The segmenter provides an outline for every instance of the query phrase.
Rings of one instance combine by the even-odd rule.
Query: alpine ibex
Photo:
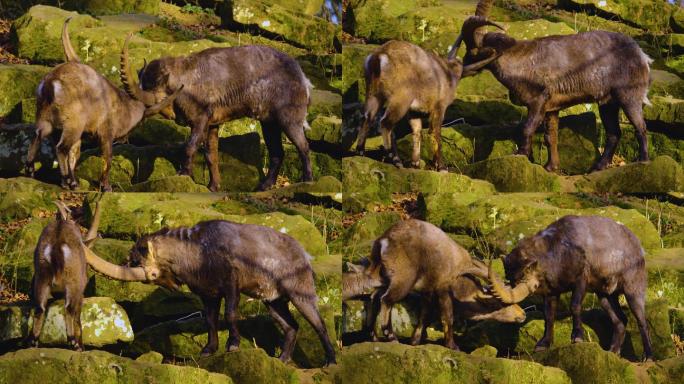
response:
[[[581,305],[587,291],[595,293],[599,297],[602,308],[608,313],[614,327],[610,350],[618,354],[624,341],[627,318],[621,308],[618,298],[623,293],[638,323],[642,339],[645,359],[652,359],[652,348],[645,315],[645,298],[647,286],[647,275],[645,267],[644,251],[637,237],[626,227],[608,218],[597,216],[565,216],[533,236],[521,240],[516,248],[503,259],[506,275],[514,287],[506,286],[491,268],[489,273],[493,291],[503,302],[511,304],[522,302],[529,294],[537,293],[544,296],[545,333],[538,342],[535,350],[544,350],[553,343],[553,326],[558,298],[561,293],[572,291],[571,308],[573,321],[572,342],[584,341],[584,332],[581,322]]]
[[[522,140],[517,153],[531,157],[531,138],[542,121],[546,122],[545,142],[549,153],[545,168],[549,171],[555,171],[560,166],[557,145],[559,111],[577,104],[595,102],[599,104],[599,113],[606,131],[605,149],[601,157],[592,167],[592,171],[606,168],[611,162],[621,135],[619,123],[620,108],[635,127],[640,146],[639,161],[648,161],[648,148],[645,122],[643,116],[642,103],[650,104],[647,98],[651,60],[633,39],[622,34],[603,31],[594,31],[562,36],[552,36],[530,40],[517,40],[503,33],[485,33],[484,25],[495,25],[504,28],[487,20],[494,0],[480,0],[477,6],[476,14],[465,21],[461,33],[452,47],[449,57],[454,58],[462,42],[466,44],[467,51],[463,61],[467,64],[496,54],[496,59],[485,67],[508,89],[513,102],[527,107],[528,115],[522,130]]]
[[[225,318],[229,330],[226,351],[238,350],[240,336],[237,328],[238,304],[241,293],[263,300],[276,323],[283,329],[285,337],[280,360],[289,361],[295,344],[298,325],[289,310],[288,303],[292,303],[312,326],[320,339],[326,354],[326,364],[335,364],[335,354],[322,318],[318,310],[313,271],[310,262],[310,257],[298,242],[289,236],[267,227],[215,220],[201,222],[189,228],[164,229],[140,238],[130,252],[129,259],[130,267],[117,266],[100,259],[88,250],[91,257],[88,261],[97,271],[116,279],[134,281],[149,281],[170,289],[178,289],[181,284],[187,284],[191,291],[200,296],[205,307],[208,327],[208,342],[202,351],[202,355],[210,355],[218,349],[218,320],[220,304],[225,297]]]
[[[492,319],[505,322],[522,322],[526,318],[524,310],[516,304],[506,304],[486,292],[474,276],[488,278],[486,266],[470,256],[466,250],[461,247],[436,226],[420,220],[407,220],[395,224],[373,243],[369,266],[355,267],[343,275],[343,301],[374,290],[371,297],[377,302],[379,296],[381,326],[384,336],[391,340],[396,339],[391,327],[391,307],[412,292],[421,294],[421,314],[411,340],[412,346],[420,343],[424,338],[434,299],[438,302],[445,334],[445,347],[459,349],[453,339],[454,304],[464,317],[477,320]],[[363,328],[375,340],[375,323],[377,315],[377,303],[373,303]]]
[[[63,291],[65,298],[65,325],[68,343],[78,351],[83,351],[81,320],[80,315],[87,280],[86,269],[86,259],[84,246],[93,242],[97,235],[96,230],[100,216],[99,203],[94,216],[93,222],[84,242],[78,226],[69,217],[69,209],[60,201],[54,201],[58,208],[57,220],[51,222],[43,229],[34,252],[33,300],[35,305],[33,327],[26,341],[28,345],[37,346],[46,314],[48,297],[52,291]]]
[[[269,171],[264,181],[257,187],[261,190],[269,189],[275,182],[284,157],[281,133],[285,134],[297,149],[303,168],[303,181],[312,181],[312,171],[309,155],[309,145],[303,130],[309,126],[306,120],[312,85],[297,62],[289,56],[272,48],[257,45],[225,48],[212,48],[184,57],[167,57],[155,60],[144,66],[138,73],[141,88],[129,83],[133,75],[128,63],[127,45],[125,46],[122,61],[122,81],[131,95],[149,105],[166,97],[182,83],[185,87],[172,105],[161,111],[168,119],[176,119],[176,113],[191,125],[191,137],[186,146],[185,161],[179,174],[192,175],[193,159],[198,145],[207,144],[206,160],[210,173],[209,190],[216,192],[220,186],[220,179],[218,159],[218,124],[242,117],[251,117],[261,122],[264,139],[270,156]]]
[[[101,188],[106,191],[110,191],[109,174],[111,167],[113,142],[127,135],[143,118],[157,113],[168,106],[177,95],[178,90],[158,104],[148,104],[132,99],[108,80],[89,66],[82,64],[70,42],[67,26],[71,18],[67,18],[62,29],[62,42],[67,62],[58,66],[43,78],[37,89],[36,136],[29,149],[27,161],[27,171],[33,177],[35,159],[42,140],[52,134],[54,129],[62,132],[58,141],[54,137],[57,159],[62,179],[61,187],[75,189],[78,185],[74,172],[80,154],[81,138],[85,132],[91,134],[99,139],[105,165],[101,179]]]
[[[384,107],[384,113],[380,120],[380,131],[385,149],[395,165],[402,166],[396,147],[396,137],[392,133],[393,126],[408,114],[412,131],[413,147],[411,166],[418,168],[420,163],[421,132],[422,126],[420,115],[427,114],[430,121],[430,130],[434,136],[437,146],[433,159],[436,169],[443,169],[441,157],[441,127],[446,109],[454,100],[458,83],[461,78],[473,75],[480,69],[496,58],[490,57],[464,67],[460,59],[456,57],[445,59],[434,53],[428,52],[417,46],[403,41],[389,41],[367,57],[364,65],[366,88],[364,120],[359,132],[356,150],[359,155],[363,155],[370,125],[375,124],[377,113]]]

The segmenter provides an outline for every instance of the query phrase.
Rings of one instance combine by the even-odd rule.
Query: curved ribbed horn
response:
[[[127,93],[133,98],[144,103],[148,108],[155,104],[154,96],[147,92],[144,92],[138,85],[135,80],[136,76],[131,70],[129,62],[128,44],[133,34],[129,33],[125,40],[122,52],[120,64],[121,68],[120,73],[121,80]]]
[[[93,215],[93,220],[85,238],[84,242],[86,246],[90,246],[94,243],[97,238],[98,234],[98,229],[100,221],[101,213],[101,206],[100,204],[101,200],[101,196],[96,203],[95,211]]]
[[[71,21],[72,17],[70,17],[65,20],[62,31],[62,43],[67,62],[74,62],[81,63],[80,59],[76,53],[70,41],[70,37],[69,37],[67,25]]]
[[[505,30],[503,26],[495,22],[490,21],[481,16],[472,16],[465,20],[460,33],[450,51],[447,59],[452,60],[460,47],[462,42],[465,42],[467,49],[471,50],[474,48],[480,48],[484,34],[475,35],[481,28],[488,25],[493,26],[502,30]]]
[[[63,202],[59,200],[55,200],[54,203],[57,206],[59,214],[59,217],[64,221],[69,219],[69,215],[67,214],[71,211],[70,210]]]
[[[504,304],[517,304],[535,291],[539,284],[536,277],[532,276],[522,281],[513,288],[504,284],[502,280],[492,268],[491,262],[489,266],[488,276],[492,286],[492,290],[495,296],[499,298]]]
[[[494,1],[495,0],[480,0],[477,5],[475,15],[479,16],[488,17],[491,11]]]
[[[96,271],[104,275],[117,280],[128,281],[147,281],[148,279],[144,270],[142,267],[126,267],[113,264],[99,257],[88,247],[84,243],[83,247],[85,254],[87,263]]]

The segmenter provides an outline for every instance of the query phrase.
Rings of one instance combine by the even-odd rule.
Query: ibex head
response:
[[[177,87],[174,91],[167,93],[165,89],[151,91],[143,89],[143,87],[136,83],[135,78],[130,68],[129,59],[128,47],[132,34],[129,34],[125,41],[121,57],[121,68],[120,72],[121,80],[127,93],[134,99],[143,103],[146,107],[144,115],[149,116],[160,113],[165,117],[169,119],[175,119],[175,114],[173,108],[173,102],[183,88],[182,84]],[[139,72],[137,77],[141,79],[148,66],[145,60],[145,65]],[[159,61],[155,60],[153,64]]]
[[[467,51],[463,62],[479,64],[485,62],[485,64],[479,66],[478,70],[485,66],[497,58],[499,53],[491,49],[483,49],[482,43],[485,32],[484,27],[489,26],[493,26],[505,31],[504,27],[497,23],[488,20],[488,16],[493,4],[493,0],[480,0],[477,6],[476,15],[472,16],[465,20],[461,32],[457,38],[450,51],[448,57],[450,61],[454,59],[462,43],[465,42]]]

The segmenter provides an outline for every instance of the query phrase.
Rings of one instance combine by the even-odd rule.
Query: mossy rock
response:
[[[644,117],[648,122],[652,121],[661,124],[677,126],[681,127],[682,123],[684,123],[684,100],[671,97],[656,96],[651,98],[652,106],[644,106]],[[680,130],[676,131],[681,134]]]
[[[364,157],[347,157],[342,160],[344,176],[342,180],[344,187],[343,196],[344,200],[343,207],[346,211],[359,212],[371,206],[390,204],[392,193],[403,193],[414,192],[431,193],[455,191],[489,194],[495,192],[492,184],[478,180],[473,180],[465,176],[451,173],[409,169],[399,169],[393,165],[383,163]]]
[[[324,176],[332,176],[338,179],[342,179],[342,161],[338,158],[323,152],[310,151],[309,156],[312,167],[313,179],[317,180]],[[288,143],[284,145],[285,157],[281,167],[280,174],[286,177],[293,182],[302,180],[302,164],[295,146]]]
[[[177,172],[173,164],[168,160],[164,158],[159,157],[154,159],[153,168],[152,172],[149,177],[147,181],[151,181],[163,179],[168,177],[175,176]]]
[[[571,195],[542,193],[513,193],[484,196],[470,193],[435,193],[418,198],[422,217],[446,231],[463,234],[477,233],[481,240],[495,251],[507,253],[516,246],[520,239],[534,234],[565,215],[596,215],[608,217],[627,226],[640,240],[644,249],[653,250],[662,247],[658,231],[646,217],[634,209],[624,209],[613,206],[582,206],[582,201],[573,199]]]
[[[228,137],[235,135],[242,135],[255,132],[260,133],[261,131],[261,126],[260,122],[254,119],[250,118],[239,118],[241,119],[232,120],[224,123],[219,126],[219,137],[223,138]]]
[[[17,176],[22,174],[25,168],[29,147],[34,138],[34,129],[32,126],[20,125],[6,125],[7,129],[0,129],[0,168],[5,176]],[[45,140],[41,143],[37,159],[38,164],[36,164],[37,176],[46,173],[50,173],[55,158],[53,147],[49,140]],[[58,174],[57,170],[53,171]],[[40,165],[45,164],[45,166]]]
[[[660,32],[668,30],[670,26],[670,19],[678,8],[666,2],[651,0],[604,0],[600,1],[596,0],[562,0],[558,2],[559,6],[569,10],[579,10],[596,14],[608,19],[618,18],[627,24],[638,25],[636,26],[656,32]]]
[[[110,15],[132,13],[145,13],[155,15],[159,14],[160,0],[67,0],[63,6],[67,9],[80,11],[95,15]]]
[[[319,179],[311,182],[300,182],[262,192],[257,192],[252,195],[257,198],[268,198],[289,199],[306,204],[321,204],[328,206],[339,207],[342,203],[342,184],[339,180],[332,176],[323,176]]]
[[[319,115],[312,121],[310,130],[305,131],[306,137],[311,141],[323,141],[330,144],[338,146],[341,144],[342,137],[341,132],[342,120],[336,116],[323,116]]]
[[[0,272],[11,285],[19,292],[29,292],[33,275],[33,252],[44,227],[49,223],[50,219],[32,218],[29,222],[22,226],[20,230],[7,239],[5,251],[0,256]]]
[[[267,382],[277,384],[290,384],[299,382],[298,376],[294,368],[287,366],[277,359],[269,356],[261,349],[256,348],[254,349],[247,349],[229,353],[218,353],[212,356],[201,359],[197,362],[200,368],[212,372],[222,373],[230,377],[232,381],[238,384],[248,384],[262,382]]]
[[[665,299],[647,300],[646,307],[646,317],[651,340],[654,359],[659,360],[675,357],[675,348],[671,336],[672,331],[668,312],[668,303]],[[634,361],[640,361],[643,357],[643,346],[637,322],[629,307],[623,306],[623,311],[627,316],[627,331],[624,343],[621,350],[621,356]],[[603,310],[597,308],[582,314],[584,323],[594,329],[598,335],[602,346],[607,349],[610,345],[613,329],[611,321]]]
[[[534,353],[535,346],[538,340],[542,339],[544,332],[544,320],[539,319],[526,322],[520,329],[516,347],[517,352],[523,354],[530,354]],[[573,326],[571,317],[560,320],[556,320],[554,324],[554,341],[553,346],[558,347],[571,344],[571,335]],[[599,338],[594,330],[584,324],[585,338],[585,342],[599,342]]]
[[[246,215],[236,214],[224,214],[214,209],[211,205],[222,197],[214,194],[135,193],[124,194],[105,194],[100,201],[103,213],[99,227],[100,233],[106,236],[127,239],[136,239],[142,234],[154,232],[165,226],[172,227],[195,225],[198,221],[220,219],[236,222],[263,225],[287,234],[299,241],[302,245],[314,258],[327,255],[327,249],[325,240],[315,226],[300,215],[290,215],[279,212]],[[93,201],[88,199],[86,204],[90,213],[93,208]]]
[[[342,102],[341,95],[335,92],[315,88],[311,90],[311,102],[308,108],[308,115],[309,119],[314,118],[319,115],[338,116],[342,116]]]
[[[4,193],[0,192],[0,219],[7,220],[16,220],[25,219],[34,216],[38,216],[41,211],[53,211],[55,206],[52,201],[57,199],[57,194],[48,192],[18,192],[11,191]]]
[[[33,178],[23,177],[15,177],[13,178],[0,178],[0,193],[2,192],[6,193],[11,191],[18,192],[48,192],[57,193],[61,191],[61,188],[55,185],[42,182]]]
[[[344,44],[342,51],[342,80],[340,84],[340,90],[344,96],[343,99],[345,103],[365,100],[364,64],[366,57],[380,47],[378,45],[366,44]]]
[[[519,156],[509,156],[493,159],[481,161],[468,166],[464,170],[465,174],[472,178],[481,179],[491,182],[499,192],[543,192],[560,191],[560,181],[558,176],[552,173],[547,172],[544,168],[539,165],[530,163],[526,156],[517,155]]]
[[[664,193],[684,190],[684,172],[681,165],[668,156],[659,156],[649,162],[641,163],[636,162],[619,167],[611,168],[584,176],[575,180],[574,187],[578,192],[619,193]],[[634,180],[640,180],[636,184]]]
[[[41,80],[51,69],[47,67],[38,65],[10,64],[3,64],[0,68],[0,88],[4,90],[0,96],[0,117],[6,117],[18,107],[21,107],[22,100],[29,98],[35,97],[37,87]],[[19,111],[13,118],[6,120],[6,122],[21,122],[22,113]],[[33,109],[30,113],[36,113]]]
[[[153,145],[174,144],[185,143],[190,136],[190,127],[180,125],[170,120],[158,118],[148,118],[140,122],[131,132],[129,136],[129,141],[133,143],[145,145]]]
[[[123,192],[131,189],[133,179],[135,175],[135,166],[130,160],[121,155],[117,155],[112,157],[111,167],[109,175],[109,181],[113,188]],[[104,171],[105,161],[102,157],[94,156],[87,157],[77,165],[75,174],[77,178],[86,180],[90,185],[99,186],[102,175]]]
[[[166,177],[150,180],[131,186],[130,191],[133,192],[174,192],[197,193],[209,192],[208,188],[202,185],[196,184],[190,176],[182,175],[174,175]]]
[[[552,348],[547,351],[533,354],[534,360],[547,366],[557,367],[563,370],[571,378],[573,383],[617,383],[634,384],[639,383],[635,368],[627,361],[622,359],[616,354],[604,350],[596,343],[583,342]]]
[[[237,0],[226,4],[221,13],[222,24],[229,26],[235,23],[258,26],[262,30],[276,34],[287,40],[299,45],[318,52],[326,52],[332,50],[336,31],[336,26],[320,18],[306,15],[292,10],[286,6],[267,1],[255,1]]]
[[[355,263],[360,258],[365,257],[369,257],[373,242],[389,228],[401,220],[400,213],[388,211],[389,212],[368,213],[352,225],[344,234],[344,242],[346,245],[345,258]]]
[[[656,362],[654,365],[650,366],[647,370],[648,375],[652,383],[657,384],[673,383],[681,380],[683,369],[684,371],[684,357],[680,356]]]
[[[133,332],[126,312],[109,297],[90,297],[84,299],[81,312],[82,334],[84,345],[100,347],[121,342],[129,342],[133,340]],[[33,324],[32,305],[22,306],[5,306],[0,311],[2,315],[0,321],[3,329],[0,333],[4,336],[1,341],[24,338],[29,334]],[[65,315],[64,300],[56,300],[49,304],[45,320],[39,340],[41,344],[50,345],[67,345],[67,340],[64,313]]]
[[[0,378],[0,384],[39,382],[47,380],[53,383],[70,383],[74,382],[89,383],[127,382],[146,383],[162,382],[169,383],[208,384],[231,383],[230,378],[224,375],[209,372],[193,367],[186,367],[168,364],[160,364],[136,361],[102,351],[77,352],[61,349],[30,348],[8,353],[0,357],[0,369],[4,373]]]
[[[364,382],[369,377],[377,377],[381,373],[383,382],[393,383],[397,382],[426,383],[479,383],[483,382],[500,383],[570,383],[568,376],[561,370],[526,361],[475,356],[453,351],[437,345],[423,345],[415,347],[397,343],[359,343],[346,348],[340,356],[340,365],[334,374],[335,382]]]

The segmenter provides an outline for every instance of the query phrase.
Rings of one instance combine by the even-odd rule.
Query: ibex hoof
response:
[[[547,163],[544,167],[545,170],[549,172],[553,172],[557,171],[559,167],[555,164]]]
[[[239,345],[233,344],[226,346],[226,351],[229,352],[234,352],[239,350]]]
[[[420,169],[420,161],[414,161],[416,162],[411,162],[411,166],[416,169]]]
[[[213,355],[216,351],[216,348],[214,348],[204,347],[201,352],[200,355],[200,357],[205,357]]]
[[[534,351],[534,352],[538,352],[545,351],[549,348],[548,345],[541,345],[539,344],[535,346]]]

